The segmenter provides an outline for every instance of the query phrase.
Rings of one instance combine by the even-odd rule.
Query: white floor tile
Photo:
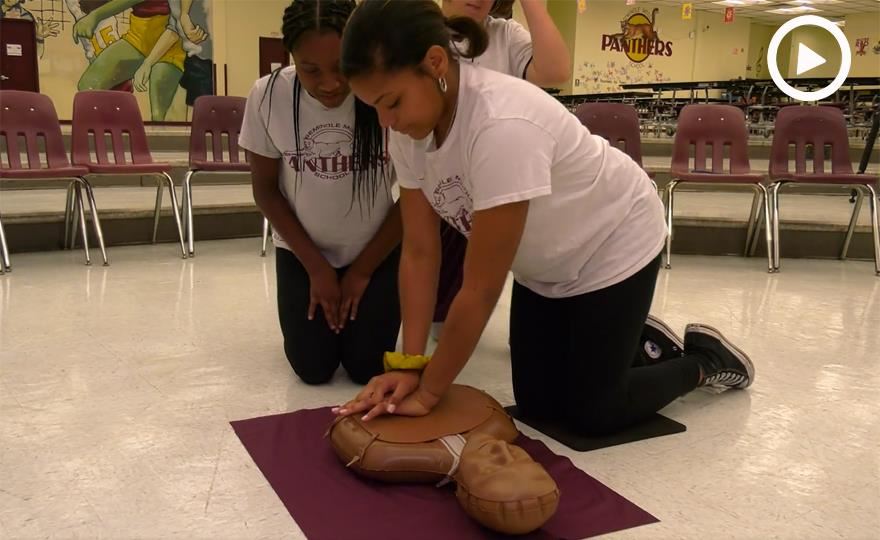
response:
[[[229,427],[231,420],[340,403],[354,394],[356,387],[340,372],[330,386],[307,387],[294,378],[282,351],[275,309],[274,259],[258,257],[259,239],[201,243],[195,260],[178,260],[171,244],[110,249],[112,266],[85,268],[75,253],[17,254],[13,273],[0,277],[0,538],[71,537],[142,538],[302,538],[301,533]],[[869,262],[785,260],[782,274],[769,276],[758,259],[677,256],[673,270],[660,272],[653,312],[680,330],[694,320],[717,326],[755,359],[758,380],[751,390],[714,395],[699,390],[671,404],[663,413],[688,425],[684,434],[580,454],[547,440],[553,450],[663,520],[658,524],[616,534],[620,538],[873,538],[880,529],[880,378],[877,361],[880,339],[880,284]],[[508,297],[505,293],[460,381],[486,389],[504,404],[512,402],[507,344]]]

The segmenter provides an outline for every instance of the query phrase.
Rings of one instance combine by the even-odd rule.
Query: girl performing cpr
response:
[[[338,409],[337,414],[426,414],[445,393],[474,351],[511,269],[515,278],[510,323],[513,390],[520,411],[528,417],[559,420],[584,433],[613,432],[647,418],[673,400],[701,385],[747,388],[755,377],[750,359],[713,328],[697,324],[687,326],[683,353],[646,367],[632,367],[652,298],[666,234],[662,205],[644,171],[626,155],[590,132],[554,98],[523,80],[460,62],[449,44],[454,35],[468,39],[464,57],[478,56],[487,44],[483,28],[469,18],[446,18],[432,0],[366,0],[354,11],[343,37],[342,69],[358,98],[375,107],[382,125],[392,128],[390,151],[401,188],[403,235],[400,278],[404,354],[413,359],[424,355],[434,306],[440,247],[438,229],[441,218],[469,237],[462,288],[454,299],[437,350],[423,369],[392,370],[373,379],[355,399]]]

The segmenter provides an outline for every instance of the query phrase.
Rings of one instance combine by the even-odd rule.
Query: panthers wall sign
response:
[[[672,41],[663,41],[660,37],[656,28],[656,18],[660,8],[654,8],[649,15],[645,11],[637,10],[629,13],[620,23],[620,32],[613,34],[606,34],[602,36],[602,50],[620,51],[626,55],[629,60],[635,63],[640,63],[644,61],[650,56],[672,56],[673,50]]]

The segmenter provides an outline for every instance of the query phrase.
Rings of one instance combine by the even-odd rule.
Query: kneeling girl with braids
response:
[[[256,82],[248,98],[239,144],[248,151],[255,201],[272,226],[276,253],[277,301],[285,354],[295,373],[307,384],[327,383],[341,363],[353,381],[363,384],[383,370],[383,352],[394,350],[400,326],[397,274],[401,229],[399,209],[391,194],[393,178],[385,147],[385,136],[374,109],[356,99],[339,69],[342,30],[355,6],[354,0],[294,0],[284,11],[282,31],[285,48],[293,55],[295,67],[282,68]]]

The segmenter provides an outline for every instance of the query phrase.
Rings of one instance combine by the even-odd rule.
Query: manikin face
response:
[[[341,52],[341,37],[336,32],[330,31],[325,32],[309,31],[302,35],[296,43],[292,54],[295,63],[297,75],[304,89],[327,108],[334,108],[339,106],[344,102],[350,91],[348,83],[341,73],[339,67]]]
[[[460,472],[461,481],[465,483],[470,492],[490,496],[495,500],[503,500],[509,497],[513,499],[528,494],[534,495],[552,492],[556,487],[555,483],[542,466],[536,462],[521,448],[493,438],[487,435],[472,435],[462,457]]]

